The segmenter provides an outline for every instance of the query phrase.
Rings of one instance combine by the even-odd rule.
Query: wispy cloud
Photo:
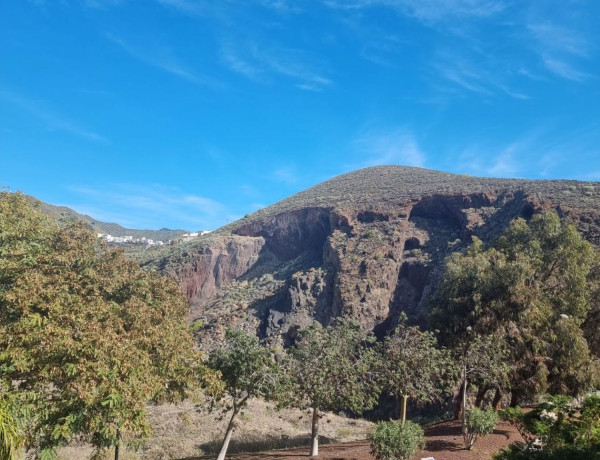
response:
[[[355,149],[363,158],[361,166],[365,167],[368,166],[398,164],[409,166],[425,166],[426,156],[419,146],[414,135],[409,131],[403,128],[385,131],[378,131],[370,130],[360,135],[354,142]]]
[[[136,47],[124,40],[110,33],[106,33],[106,38],[117,45],[132,57],[146,64],[168,73],[189,82],[197,85],[214,87],[219,85],[215,80],[200,74],[190,69],[176,59],[169,51],[157,52],[150,52],[146,50],[142,50]]]
[[[291,167],[285,167],[279,168],[273,171],[270,176],[271,179],[281,183],[290,184],[295,184],[298,180],[295,168],[290,166]]]
[[[589,42],[582,33],[567,27],[562,26],[549,22],[542,22],[540,23],[531,23],[527,27],[530,36],[533,40],[533,48],[537,53],[545,68],[553,74],[565,79],[577,82],[580,82],[591,76],[578,68],[582,61],[589,57],[591,46]]]
[[[583,57],[588,56],[590,46],[588,42],[580,32],[548,22],[541,23],[531,23],[527,27],[531,35],[538,43],[542,45],[545,50],[553,50]]]
[[[417,1],[411,0],[324,0],[325,4],[331,7],[350,10],[355,9],[361,9],[373,7],[388,7],[426,23],[435,23],[443,21],[452,21],[458,18],[471,17],[487,17],[498,13],[504,10],[505,6],[504,2],[495,0],[421,0]]]
[[[286,78],[293,81],[297,88],[310,91],[319,91],[332,84],[331,80],[323,75],[313,65],[306,63],[308,59],[304,52],[295,49],[271,47],[254,42],[244,42],[240,40],[227,40],[222,43],[221,50],[221,60],[229,69],[250,79],[264,83],[269,83],[275,77]]]
[[[504,142],[492,143],[487,140],[472,142],[457,155],[452,155],[453,171],[483,176],[502,177],[522,177],[526,175],[533,178],[545,178],[549,177],[560,178],[569,177],[574,165],[580,162],[585,162],[598,156],[598,123],[570,131],[566,135],[560,131],[557,135],[552,125],[539,126],[526,132],[517,138]],[[579,175],[579,180],[587,177]]]
[[[212,229],[224,224],[224,216],[228,213],[225,205],[211,198],[188,193],[177,188],[161,186],[156,184],[152,186],[143,186],[131,184],[108,184],[103,187],[75,186],[68,187],[70,191],[78,195],[84,204],[69,204],[76,210],[88,209],[93,210],[95,219],[114,221],[123,225],[136,227],[157,228],[164,227],[166,222],[177,222],[178,225],[190,230],[201,229]]]
[[[511,78],[518,73],[504,68],[505,62],[489,59],[481,53],[470,53],[466,50],[459,51],[451,48],[446,48],[437,52],[430,65],[432,70],[432,80],[439,83],[441,77],[455,88],[481,96],[485,97],[502,95],[521,100],[529,99],[528,95],[512,87]]]
[[[574,81],[579,82],[590,76],[588,74],[578,70],[571,65],[561,60],[552,58],[545,56],[547,57],[543,57],[543,62],[546,68],[553,73],[557,75],[566,79]]]
[[[44,123],[47,129],[53,131],[59,131],[67,133],[89,140],[96,142],[107,143],[111,142],[107,138],[93,131],[87,129],[69,119],[50,108],[44,102],[27,98],[12,92],[4,91],[0,91],[0,98],[4,99],[14,106],[28,113]]]

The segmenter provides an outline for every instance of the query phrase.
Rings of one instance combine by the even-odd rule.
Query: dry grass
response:
[[[192,458],[217,453],[228,420],[227,415],[220,417],[220,413],[198,412],[192,403],[186,402],[178,405],[162,405],[149,408],[149,417],[154,430],[153,435],[139,451],[133,452],[123,449],[123,460],[159,460]],[[309,446],[310,423],[311,419],[309,412],[293,409],[277,410],[271,405],[259,400],[253,400],[239,419],[229,449],[230,453],[252,452],[305,446]],[[373,424],[363,420],[347,418],[327,412],[321,421],[321,442],[325,444],[329,442],[344,442],[364,439]],[[59,453],[62,460],[77,460],[88,458],[92,451],[91,446],[79,445],[62,449]],[[107,452],[109,459],[112,452]]]

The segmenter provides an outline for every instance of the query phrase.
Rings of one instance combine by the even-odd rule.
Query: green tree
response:
[[[226,332],[225,343],[210,356],[208,364],[213,369],[220,373],[231,402],[231,415],[217,460],[224,460],[235,425],[235,419],[239,413],[246,405],[249,398],[258,397],[269,398],[274,392],[277,382],[277,366],[270,350],[260,344],[258,338],[230,328]]]
[[[295,345],[289,348],[283,365],[286,376],[285,389],[281,396],[282,404],[312,409],[311,447],[310,453],[311,457],[318,456],[319,420],[323,409],[336,411],[347,410],[358,413],[371,408],[378,402],[379,393],[375,371],[379,366],[379,355],[373,344],[374,340],[372,336],[365,336],[358,323],[348,319],[339,319],[333,324],[324,328],[317,322],[301,332]]]
[[[96,238],[79,222],[62,228],[45,217],[20,194],[1,193],[0,199],[0,381],[21,404],[32,408],[32,417],[27,426],[27,446],[45,458],[56,447],[72,441],[76,436],[91,442],[99,451],[114,446],[116,458],[121,440],[142,437],[149,432],[145,407],[148,401],[178,400],[186,396],[199,380],[212,384],[215,377],[206,369],[194,347],[186,321],[187,303],[175,281],[145,272],[124,257],[120,251],[111,251],[97,245]]]
[[[534,216],[530,223],[520,219],[513,220],[504,234],[487,249],[477,238],[466,252],[454,254],[447,260],[446,269],[439,289],[432,301],[430,318],[433,326],[441,331],[440,338],[443,344],[456,347],[463,341],[469,330],[474,334],[485,336],[492,334],[500,341],[508,345],[507,361],[510,365],[510,387],[515,405],[519,400],[547,391],[580,394],[592,385],[595,368],[584,330],[596,301],[594,294],[598,281],[598,255],[591,244],[585,241],[573,226],[561,221],[553,211]]]
[[[450,391],[457,379],[458,369],[449,350],[437,347],[437,340],[432,332],[421,332],[418,327],[408,327],[402,322],[395,331],[384,339],[383,346],[381,375],[383,390],[398,400],[403,399],[402,421],[405,421],[406,398],[410,397],[420,402],[429,402],[441,400],[442,396]]]

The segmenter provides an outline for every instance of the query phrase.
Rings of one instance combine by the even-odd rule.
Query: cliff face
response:
[[[160,269],[177,276],[190,300],[192,321],[202,321],[201,328],[206,337],[219,338],[227,325],[239,327],[284,344],[292,343],[298,330],[316,320],[325,324],[340,314],[354,316],[367,328],[382,333],[395,325],[401,312],[406,313],[413,322],[424,322],[428,298],[435,289],[442,272],[444,259],[452,252],[464,249],[475,235],[486,242],[499,235],[514,217],[528,218],[545,209],[553,209],[574,222],[587,239],[600,246],[600,184],[565,181],[526,181],[470,178],[412,168],[380,167],[359,171],[335,178],[239,221],[152,263]]]

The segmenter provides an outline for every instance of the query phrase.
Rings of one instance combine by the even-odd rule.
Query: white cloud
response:
[[[223,42],[221,48],[221,60],[229,69],[246,77],[262,83],[270,83],[274,77],[286,78],[293,81],[297,88],[310,91],[319,91],[332,84],[332,80],[322,75],[313,65],[306,63],[308,59],[304,52],[294,49],[269,46],[255,42],[239,39],[235,41],[230,39]]]
[[[295,168],[291,167],[284,167],[273,171],[270,177],[275,181],[287,184],[295,184],[298,180],[295,170]]]
[[[14,93],[6,91],[0,91],[0,97],[13,105],[35,117],[43,122],[48,130],[65,132],[94,142],[107,143],[111,142],[107,138],[93,131],[87,129],[49,108],[42,102],[26,98]]]
[[[557,25],[550,22],[540,22],[530,24],[526,27],[533,41],[533,49],[538,55],[546,69],[553,74],[562,78],[576,82],[580,82],[589,77],[589,74],[578,69],[577,65],[583,60],[589,57],[591,46],[582,33],[566,27]]]
[[[424,166],[426,157],[420,148],[413,134],[403,128],[389,131],[370,131],[365,133],[357,138],[354,143],[358,153],[362,155],[364,159],[362,166],[368,166],[398,164],[408,166]]]
[[[579,82],[583,80],[589,76],[589,75],[584,72],[578,70],[571,65],[561,60],[548,57],[544,57],[543,62],[546,68],[553,73],[557,75],[566,79],[574,81]]]
[[[124,40],[110,33],[106,33],[106,38],[117,45],[132,57],[146,64],[161,70],[189,82],[197,85],[214,87],[220,85],[212,79],[194,72],[181,63],[168,52],[164,52],[160,53],[144,51],[140,50]]]
[[[458,18],[473,17],[486,17],[494,15],[504,10],[505,8],[504,2],[493,0],[324,0],[325,4],[331,7],[349,10],[356,9],[361,9],[373,7],[388,7],[408,16],[413,17],[425,23],[433,23],[445,21],[452,21]]]
[[[132,184],[108,184],[103,187],[75,186],[68,187],[70,191],[75,192],[86,203],[82,205],[70,205],[75,209],[91,209],[94,217],[103,220],[115,221],[139,228],[144,227],[157,228],[164,227],[167,222],[179,222],[179,225],[189,230],[202,229],[213,229],[223,224],[228,211],[225,205],[213,199],[207,197],[186,193],[177,188],[167,187],[161,185],[143,186]]]

